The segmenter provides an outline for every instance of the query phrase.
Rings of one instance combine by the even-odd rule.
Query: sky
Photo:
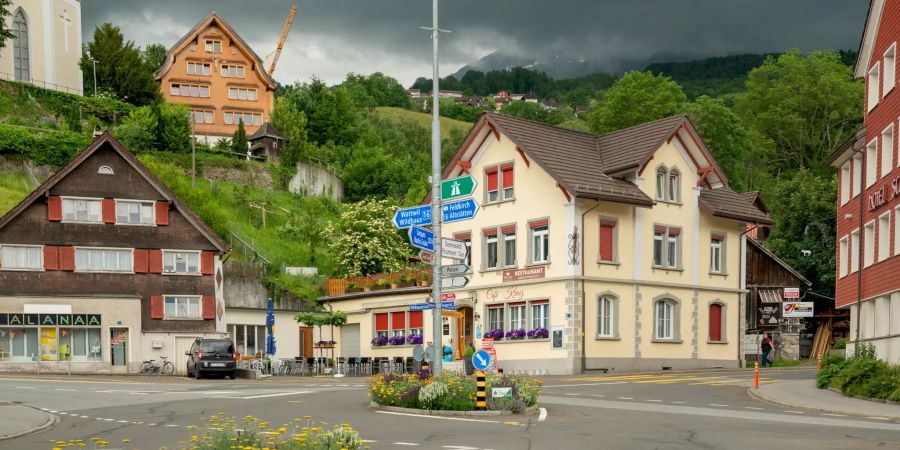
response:
[[[453,30],[441,36],[441,77],[451,74],[463,66],[495,51],[535,58],[563,51],[602,64],[606,61],[704,57],[750,52],[778,52],[795,46],[804,51],[820,49],[857,49],[870,0],[443,0],[440,7],[440,28]],[[305,82],[314,76],[333,84],[341,81],[348,72],[367,74],[380,71],[396,78],[408,86],[419,76],[431,77],[432,45],[429,32],[418,27],[431,26],[432,4],[426,0],[151,0],[86,0],[82,2],[83,40],[89,42],[95,26],[107,21],[122,28],[126,38],[141,46],[157,42],[169,47],[212,10],[218,11],[264,60],[273,53],[291,4],[300,7],[274,75],[280,83]]]

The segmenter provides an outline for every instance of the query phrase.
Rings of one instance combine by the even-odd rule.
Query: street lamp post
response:
[[[93,85],[94,95],[92,96],[96,97],[97,95],[97,84],[96,67],[96,63],[97,61],[91,56],[90,58],[92,63],[93,69]]]

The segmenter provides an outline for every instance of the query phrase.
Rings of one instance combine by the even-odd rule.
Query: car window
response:
[[[201,349],[205,354],[206,352],[213,353],[233,353],[233,347],[229,341],[203,341],[201,344]]]

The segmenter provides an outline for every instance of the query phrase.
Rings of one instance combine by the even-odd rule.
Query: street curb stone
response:
[[[852,395],[848,395],[842,392],[840,389],[828,386],[830,387],[825,388],[831,391],[842,395],[846,397],[851,398],[868,401],[876,403],[884,403],[886,404],[900,406],[900,402],[893,401],[884,399],[878,399]]]
[[[771,403],[787,407],[802,408],[828,413],[845,414],[855,416],[860,416],[860,414],[842,410],[818,408],[805,405],[785,402],[759,392],[754,387],[750,387],[747,392],[749,396],[761,400]],[[880,414],[880,416],[889,417],[893,419],[900,419],[900,416],[892,416]]]
[[[370,408],[393,412],[397,412],[422,415],[431,416],[444,416],[448,417],[457,416],[492,417],[519,415],[528,415],[537,413],[540,410],[538,406],[528,407],[524,414],[517,414],[511,411],[455,411],[431,410],[408,408],[382,405],[370,400]]]
[[[45,414],[49,417],[47,422],[41,425],[22,431],[5,435],[0,435],[0,441],[2,441],[20,437],[43,431],[50,428],[59,422],[58,416],[26,405],[18,404],[16,405],[36,410]]]

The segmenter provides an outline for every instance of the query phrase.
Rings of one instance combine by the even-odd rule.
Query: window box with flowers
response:
[[[393,335],[395,336],[391,336],[388,340],[388,343],[393,346],[397,346],[404,345],[406,342],[406,337],[402,335]]]
[[[549,339],[549,331],[545,328],[536,328],[534,329],[528,330],[526,334],[528,339]]]
[[[361,292],[364,290],[355,282],[347,282],[345,286],[345,293],[352,293]]]
[[[493,339],[496,341],[501,341],[504,337],[504,333],[502,329],[495,329],[493,330],[488,331],[484,334],[484,338],[488,338]]]
[[[407,344],[412,345],[419,345],[423,344],[424,340],[423,336],[419,334],[412,334],[408,336],[407,335],[406,342]]]
[[[336,345],[336,341],[331,340],[327,341],[321,340],[314,345],[314,348],[332,348]]]
[[[379,335],[372,339],[371,344],[376,347],[382,347],[387,345],[389,340],[387,336],[385,335]]]
[[[510,330],[505,333],[505,337],[510,340],[524,340],[527,334],[525,329],[521,328]]]

